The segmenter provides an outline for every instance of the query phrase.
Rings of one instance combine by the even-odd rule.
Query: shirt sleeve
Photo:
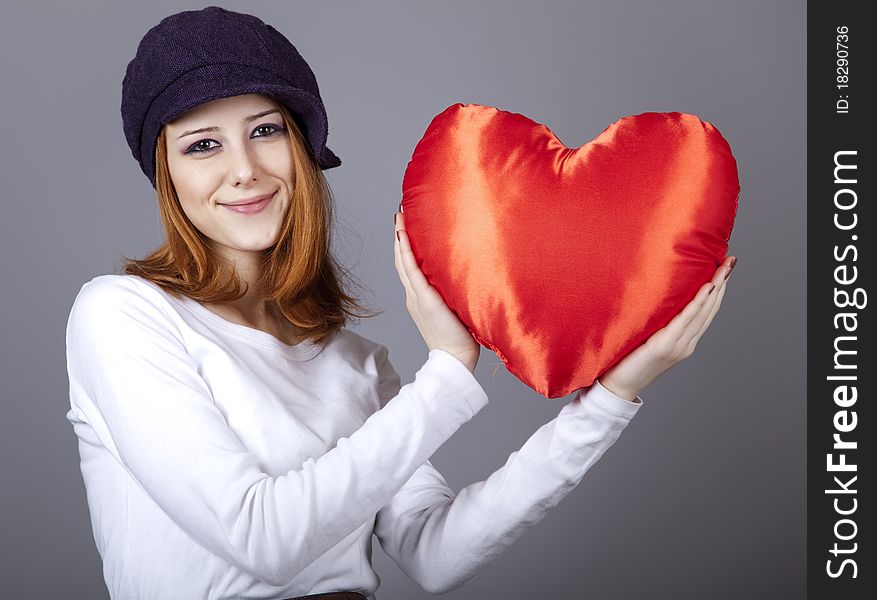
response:
[[[434,349],[412,382],[402,387],[352,435],[340,439],[332,450],[281,476],[269,476],[229,428],[195,362],[187,352],[172,308],[158,291],[146,285],[96,279],[84,285],[73,304],[66,330],[67,360],[72,409],[91,425],[101,442],[151,498],[185,532],[210,551],[253,576],[274,585],[281,585],[375,515],[437,448],[487,403],[483,389],[462,363],[448,353]]]
[[[612,393],[597,381],[589,388],[579,390],[573,400],[563,407],[556,418],[539,428],[518,451],[512,453],[504,465],[483,481],[471,484],[456,494],[428,460],[377,515],[375,533],[382,547],[407,575],[432,594],[445,593],[474,578],[483,567],[501,554],[528,528],[538,522],[578,484],[588,470],[616,440],[643,403],[639,395],[631,402]]]

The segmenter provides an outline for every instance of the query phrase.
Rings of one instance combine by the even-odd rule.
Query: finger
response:
[[[429,282],[423,274],[410,247],[409,239],[407,236],[407,231],[403,229],[399,231],[400,235],[400,250],[403,267],[407,276],[411,288],[411,292],[421,306],[428,307],[444,303],[443,299]]]
[[[713,292],[717,296],[715,301],[709,311],[709,313],[696,331],[692,326],[690,334],[686,336],[683,342],[687,344],[696,344],[697,342],[707,330],[710,324],[717,313],[726,290],[727,286],[723,284]]]
[[[710,283],[716,287],[709,291],[705,300],[699,307],[692,319],[687,322],[680,334],[680,341],[689,341],[700,329],[712,310],[719,294],[724,287],[721,280],[723,277],[721,267],[718,271],[719,275],[719,282],[713,281]]]
[[[695,341],[701,337],[707,330],[718,312],[722,302],[722,300],[727,290],[727,285],[723,285],[719,292],[717,299],[707,319],[698,332]]]
[[[725,258],[721,264],[716,270],[712,279],[712,281],[718,285],[724,285],[733,269],[736,264],[736,257],[730,255],[725,257]]]
[[[394,260],[396,269],[401,282],[407,294],[413,295],[414,293],[411,289],[411,285],[406,271],[403,264],[400,242],[395,232],[394,235]],[[396,213],[395,231],[399,232],[399,220],[400,214]]]
[[[730,257],[726,257],[726,259],[714,272],[711,282],[716,287],[710,292],[708,292],[707,298],[694,315],[685,325],[680,334],[679,340],[688,343],[702,328],[714,308],[719,295],[724,288],[725,279],[725,275],[730,272],[730,266],[731,262]]]
[[[713,284],[710,282],[700,288],[695,296],[682,311],[679,312],[668,324],[664,329],[671,340],[676,341],[682,337],[690,324],[698,315],[703,307],[709,299],[710,291]]]
[[[717,308],[716,305],[725,288],[726,276],[730,273],[733,262],[733,257],[728,256],[716,270],[710,282],[716,286],[708,295],[706,300],[700,307],[691,320],[687,322],[683,330],[681,331],[679,341],[686,344],[690,343],[708,324],[707,321]]]
[[[721,302],[727,288],[728,277],[735,266],[736,258],[734,257],[727,257],[723,264],[727,268],[722,276],[722,282],[715,302],[710,311],[709,315],[698,331],[693,341],[696,342],[703,334],[709,326],[718,310],[721,304]]]
[[[418,295],[428,293],[432,286],[428,282],[418,266],[415,258],[405,229],[399,229],[399,245],[402,263],[404,269],[412,288],[413,292]]]

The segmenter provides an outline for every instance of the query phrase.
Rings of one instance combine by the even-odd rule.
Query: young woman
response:
[[[145,35],[123,81],[122,115],[128,145],[155,189],[167,240],[147,258],[127,261],[123,274],[97,276],[82,287],[71,310],[66,335],[71,407],[67,415],[77,435],[93,530],[111,598],[373,598],[380,581],[371,565],[372,535],[407,574],[433,594],[464,584],[570,492],[617,437],[642,404],[638,394],[659,375],[690,355],[718,309],[733,262],[730,257],[674,320],[573,399],[488,478],[454,493],[427,458],[488,401],[474,374],[480,347],[419,271],[405,235],[403,214],[396,213],[394,252],[409,311],[428,347],[428,357],[412,382],[402,386],[384,347],[345,328],[351,318],[369,315],[346,290],[344,274],[331,255],[332,201],[322,170],[341,163],[326,146],[327,118],[312,71],[287,39],[255,17],[210,7],[169,16]]]

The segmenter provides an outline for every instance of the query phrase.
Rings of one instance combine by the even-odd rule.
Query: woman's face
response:
[[[224,257],[236,262],[271,246],[277,241],[290,200],[295,180],[292,149],[277,104],[271,99],[255,93],[215,100],[196,106],[166,125],[166,146],[169,172],[183,211],[195,227],[212,241],[211,246]],[[249,203],[269,195],[269,200],[255,204],[232,206],[242,202]]]

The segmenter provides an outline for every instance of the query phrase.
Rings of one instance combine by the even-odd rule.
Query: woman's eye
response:
[[[185,152],[185,154],[190,154],[205,153],[214,148],[211,146],[205,146],[205,144],[218,143],[213,140],[205,139],[204,140],[200,140],[188,148]]]
[[[209,152],[220,145],[215,140],[209,139],[202,139],[190,146],[184,153],[187,154],[199,154]],[[280,132],[286,131],[283,127],[271,124],[265,124],[257,127],[254,131],[252,137],[270,137]],[[214,147],[209,144],[216,144]]]
[[[272,124],[266,124],[258,126],[254,131],[254,135],[256,132],[268,130],[262,135],[256,135],[256,137],[265,137],[270,136],[278,132],[283,131],[283,128],[277,126]]]

